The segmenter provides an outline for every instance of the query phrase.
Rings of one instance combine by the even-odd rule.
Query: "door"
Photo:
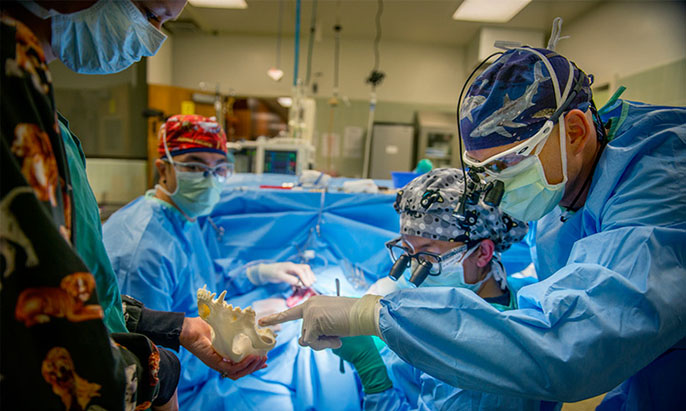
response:
[[[390,179],[390,175],[391,171],[411,171],[414,167],[413,161],[414,159],[414,126],[410,124],[390,124],[378,123],[373,126],[370,172],[370,178],[377,179]]]

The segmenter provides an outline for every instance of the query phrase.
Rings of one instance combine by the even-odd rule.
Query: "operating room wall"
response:
[[[172,52],[150,58],[149,83],[165,84],[168,79],[165,71],[154,69],[158,64],[169,65],[170,54],[173,68],[171,85],[197,89],[202,81],[213,89],[218,82],[222,93],[255,96],[283,96],[292,94],[293,62],[293,38],[283,38],[280,68],[285,72],[281,82],[273,82],[265,72],[276,63],[276,36],[188,34],[173,36]],[[387,76],[377,88],[376,121],[413,123],[415,112],[428,110],[453,111],[464,76],[464,47],[402,42],[381,39],[379,69]],[[346,125],[366,128],[371,87],[364,82],[374,65],[373,39],[342,39],[340,50],[339,87],[341,103],[335,111],[333,126],[329,131],[330,108],[327,102],[333,91],[334,55],[334,40],[330,37],[314,43],[310,83],[317,83],[318,89],[314,95],[309,87],[307,93],[317,100],[317,109],[314,142],[318,149],[315,166],[320,169],[334,170],[337,174],[352,177],[362,175],[362,153],[350,157],[342,156],[342,139],[337,140],[339,154],[330,162],[321,149],[321,136],[330,131],[343,137]],[[305,80],[307,73],[307,35],[302,35],[298,77]]]
[[[656,104],[678,106],[686,106],[686,58],[678,61],[657,67],[638,73],[624,77],[620,77],[617,84],[626,87],[626,91],[622,94],[622,98]]]
[[[58,111],[67,118],[71,130],[78,137],[87,158],[86,169],[91,186],[96,197],[101,206],[112,205],[121,206],[141,194],[145,189],[147,146],[146,134],[147,122],[141,114],[147,104],[146,61],[140,62],[119,73],[107,75],[89,75],[77,74],[56,59],[49,65],[54,86],[54,95]]]
[[[352,100],[347,104],[340,104],[332,109],[328,102],[328,98],[316,98],[316,119],[317,129],[314,136],[314,140],[317,148],[315,163],[316,169],[347,177],[361,177],[363,162],[363,151],[346,150],[347,145],[344,139],[350,137],[346,134],[346,129],[357,127],[364,130],[367,125],[369,110],[369,100]],[[416,111],[435,111],[456,113],[455,103],[447,104],[423,104],[392,102],[385,102],[379,104],[375,110],[374,122],[414,123]],[[329,133],[335,135],[331,150],[332,155],[328,156],[329,150],[326,140]],[[390,179],[390,175],[386,177]]]
[[[562,34],[572,36],[559,42],[558,50],[571,58],[587,72],[596,75],[596,85],[606,85],[605,100],[621,83],[630,86],[624,97],[653,103],[682,104],[686,94],[681,79],[686,78],[683,61],[686,56],[686,7],[683,2],[614,2],[604,2],[574,20],[565,21]],[[158,55],[149,60],[148,82],[198,89],[202,81],[212,90],[219,84],[222,93],[227,94],[274,97],[292,94],[293,60],[293,37],[284,37],[281,44],[280,68],[285,72],[282,80],[277,83],[268,78],[265,71],[276,64],[276,36],[203,34],[174,34]],[[415,111],[432,110],[454,112],[458,93],[465,76],[466,47],[394,41],[382,38],[380,46],[381,63],[379,67],[388,76],[377,89],[376,121],[413,123]],[[334,41],[331,37],[315,42],[311,81],[319,86],[315,97],[317,109],[314,138],[317,148],[316,167],[350,177],[361,175],[362,157],[344,150],[345,127],[351,126],[366,128],[370,87],[364,81],[373,66],[372,39],[348,38],[343,31],[340,65],[340,95],[348,98],[350,104],[340,104],[334,111],[332,124],[328,99],[332,94]],[[303,30],[300,45],[299,78],[306,78],[308,34]],[[327,157],[321,138],[330,131],[338,135],[331,159]]]
[[[152,84],[171,85],[173,82],[173,49],[174,37],[165,31],[167,35],[167,40],[166,40],[153,58],[146,58],[147,64],[147,83]]]
[[[623,78],[632,78],[646,72],[644,79],[657,78],[651,71],[661,72],[676,80],[686,78],[685,65],[676,63],[686,58],[686,2],[678,1],[613,1],[602,3],[596,8],[572,21],[565,22],[562,32],[571,38],[559,41],[558,51],[573,60],[585,71],[594,75],[596,85],[608,85],[611,93],[621,84]],[[625,96],[652,103],[675,104],[678,100],[677,96],[686,94],[683,81],[666,88],[663,97],[656,98],[656,93],[647,93],[629,89]],[[651,87],[644,87],[648,92]]]
[[[281,66],[285,76],[277,84],[267,76],[266,72],[276,61],[276,36],[216,35],[175,35],[173,45],[173,85],[183,87],[198,88],[198,83],[202,81],[213,84],[220,83],[221,91],[226,93],[232,90],[238,95],[271,96],[291,95],[293,74],[293,38],[282,39]],[[386,77],[377,90],[378,101],[408,102],[422,104],[451,104],[455,101],[458,87],[463,79],[463,48],[438,45],[382,40],[380,44],[380,70],[386,73]],[[354,99],[369,99],[370,87],[364,82],[373,67],[374,58],[372,39],[345,39],[341,41],[340,55],[339,86],[341,95]],[[315,42],[312,63],[312,80],[318,83],[319,89],[315,97],[326,97],[332,94],[334,59],[334,39],[325,37],[321,42]],[[299,77],[305,80],[307,67],[306,57],[308,36],[302,35],[299,64]]]
[[[146,65],[144,61],[136,64],[116,74],[102,75],[90,75],[78,74],[72,71],[59,61],[55,60],[49,64],[54,86],[57,110],[68,119],[72,130],[81,140],[84,151],[87,157],[121,158],[134,158],[143,159],[147,157],[146,134],[146,121],[141,114],[147,103]]]

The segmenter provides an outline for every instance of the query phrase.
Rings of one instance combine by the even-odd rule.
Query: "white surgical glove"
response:
[[[281,262],[270,264],[260,264],[249,267],[246,274],[251,283],[257,286],[272,283],[287,283],[296,286],[300,285],[305,287],[309,287],[316,281],[315,276],[308,264],[297,264],[290,262]]]
[[[268,326],[298,319],[303,319],[301,336],[299,340],[300,345],[309,346],[316,350],[321,350],[327,348],[341,348],[341,342],[340,337],[366,335],[374,335],[381,337],[379,326],[379,314],[381,307],[379,302],[382,297],[375,295],[366,295],[361,298],[336,297],[328,296],[313,296],[303,303],[286,311],[263,318],[258,322],[262,326]]]
[[[286,299],[282,298],[267,298],[265,299],[257,300],[252,302],[251,306],[255,313],[257,320],[288,309],[288,307],[286,303]],[[277,332],[281,330],[281,325],[277,323],[277,325],[269,327],[272,331]]]

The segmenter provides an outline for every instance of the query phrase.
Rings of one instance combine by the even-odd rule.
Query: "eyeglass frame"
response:
[[[422,260],[431,263],[432,265],[429,275],[434,276],[440,275],[442,271],[442,263],[455,255],[461,253],[465,254],[469,250],[469,246],[466,242],[461,246],[452,249],[441,255],[426,251],[421,251],[414,253],[410,253],[411,250],[397,244],[403,240],[402,236],[395,239],[387,241],[385,245],[394,264],[399,258],[394,257],[392,248],[397,247],[403,250],[405,255],[406,255],[410,258],[409,262],[413,257],[420,264]],[[425,259],[420,260],[420,255],[427,255],[436,260],[436,262],[428,261]],[[437,264],[438,266],[438,272],[433,273],[433,266]]]
[[[229,177],[233,175],[234,169],[234,164],[229,162],[219,164],[213,167],[207,165],[203,163],[197,162],[182,162],[170,160],[169,158],[163,158],[162,160],[175,167],[178,166],[182,167],[191,168],[196,167],[201,169],[203,171],[186,171],[189,172],[198,173],[202,173],[203,177],[207,178],[210,174],[216,178],[220,183],[224,183]],[[227,168],[227,172],[225,176],[217,173],[218,168],[219,169],[223,167]]]

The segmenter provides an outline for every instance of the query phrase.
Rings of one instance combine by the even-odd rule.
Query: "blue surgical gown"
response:
[[[611,139],[600,158],[585,205],[563,224],[557,209],[535,224],[536,238],[532,253],[540,282],[522,288],[518,294],[518,310],[499,312],[472,293],[458,289],[440,292],[430,289],[400,290],[381,300],[380,327],[384,340],[402,359],[433,376],[451,384],[468,389],[556,401],[576,401],[611,391],[600,405],[601,409],[676,409],[686,404],[686,354],[684,340],[686,336],[686,146],[686,109],[648,105],[619,100],[605,111],[604,120],[613,119]]]
[[[204,286],[213,291],[227,290],[226,302],[246,308],[255,300],[283,294],[289,290],[289,286],[277,285],[255,288],[247,278],[243,267],[232,269],[222,267],[207,249],[199,223],[186,220],[177,210],[148,192],[112,215],[103,227],[104,242],[118,278],[122,293],[130,295],[140,300],[150,309],[181,312],[193,317],[198,317],[196,295],[197,289]],[[341,374],[338,369],[339,359],[329,352],[317,352],[297,345],[299,324],[286,324],[277,336],[277,346],[268,353],[268,367],[235,381],[224,379],[183,348],[179,354],[182,370],[178,388],[180,410],[287,410],[330,409],[359,410],[361,401],[358,387],[352,372]]]
[[[464,390],[448,384],[427,374],[408,364],[386,347],[379,351],[386,365],[393,384],[392,388],[380,393],[364,395],[364,409],[369,411],[392,410],[406,411],[415,410],[488,411],[492,410],[505,411],[541,410],[541,402],[533,399],[493,394],[470,390]]]
[[[541,401],[519,397],[494,394],[471,390],[466,390],[452,386],[425,373],[404,361],[386,346],[379,351],[387,368],[389,376],[393,383],[393,387],[383,392],[364,395],[364,409],[369,411],[390,410],[400,410],[404,411],[417,410],[485,411],[490,410],[507,411],[542,410]],[[510,300],[510,306],[493,305],[500,310],[506,310],[515,306],[514,290]],[[552,409],[559,404],[544,404]]]

